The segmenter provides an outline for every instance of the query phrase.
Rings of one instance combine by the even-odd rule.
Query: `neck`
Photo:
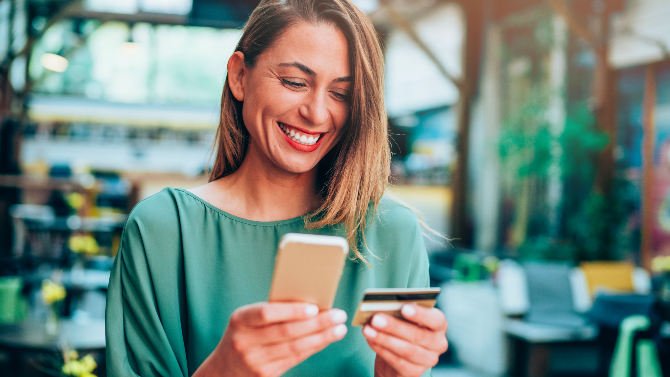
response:
[[[316,210],[321,205],[322,200],[316,187],[317,171],[316,167],[308,172],[302,173],[290,173],[277,168],[273,163],[263,160],[261,154],[248,150],[244,160],[239,169],[230,175],[218,180],[232,201],[228,202],[232,213],[243,218],[256,221],[274,221],[294,218]]]

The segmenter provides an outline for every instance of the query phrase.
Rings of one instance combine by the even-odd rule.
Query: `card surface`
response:
[[[436,299],[441,289],[439,288],[403,288],[381,289],[369,289],[365,290],[364,296],[352,321],[352,326],[361,326],[367,323],[375,313],[384,313],[398,318],[403,319],[400,310],[403,305],[412,303],[426,307],[431,308],[435,305]]]

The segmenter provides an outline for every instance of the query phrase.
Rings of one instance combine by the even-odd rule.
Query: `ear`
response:
[[[227,70],[228,84],[234,97],[239,101],[244,101],[245,85],[245,75],[247,69],[244,62],[244,53],[237,51],[228,59]]]

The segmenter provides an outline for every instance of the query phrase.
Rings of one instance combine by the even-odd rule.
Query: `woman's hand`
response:
[[[344,323],[347,317],[346,312],[338,309],[334,309],[320,313],[316,305],[291,303],[257,303],[238,308],[232,315],[227,328],[218,346],[194,375],[245,376],[279,376],[291,368],[324,348],[331,343],[343,338],[348,329]]]
[[[427,308],[412,304],[403,306],[401,313],[409,322],[401,320],[385,314],[375,314],[370,324],[364,326],[363,333],[370,346],[377,354],[375,364],[375,376],[419,376],[428,369],[437,364],[439,356],[447,350],[446,332],[448,325],[443,313],[435,308]]]

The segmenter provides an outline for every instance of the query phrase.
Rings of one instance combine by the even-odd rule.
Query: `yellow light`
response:
[[[67,69],[68,65],[68,60],[62,56],[50,53],[47,53],[41,56],[41,64],[47,69],[57,72],[63,72]]]
[[[121,55],[125,57],[133,57],[137,56],[141,47],[138,43],[130,42],[124,42],[121,46]]]

